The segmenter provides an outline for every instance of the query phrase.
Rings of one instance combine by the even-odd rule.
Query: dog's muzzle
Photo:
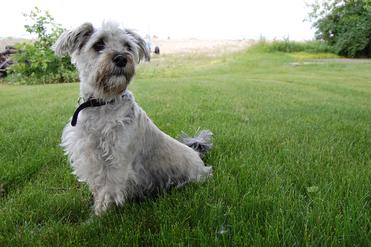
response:
[[[125,54],[121,53],[119,53],[115,55],[112,60],[115,65],[120,68],[121,68],[125,67],[128,61],[128,60]]]

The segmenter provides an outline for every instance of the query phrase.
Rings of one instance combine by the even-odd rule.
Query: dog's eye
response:
[[[126,43],[125,46],[126,47],[128,51],[133,51],[133,48],[130,44]]]
[[[105,49],[105,44],[103,40],[102,40],[98,41],[98,42],[94,44],[93,49],[97,52],[99,52]]]

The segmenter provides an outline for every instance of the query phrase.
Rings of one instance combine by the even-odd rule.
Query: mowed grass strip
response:
[[[78,84],[27,86],[0,85],[0,246],[51,245],[113,246],[117,245],[152,246],[267,245],[315,245],[370,246],[371,118],[371,64],[333,63],[292,66],[297,59],[295,54],[266,53],[256,47],[245,52],[218,56],[167,56],[155,57],[152,63],[139,66],[136,80],[130,87],[139,103],[158,126],[167,133],[175,137],[183,131],[192,134],[198,130],[208,128],[214,132],[214,148],[205,161],[214,167],[214,177],[202,184],[194,184],[141,203],[127,203],[123,208],[113,209],[99,219],[91,214],[92,199],[86,186],[77,182],[59,146],[61,131],[74,110],[78,93]],[[306,56],[301,52],[300,61]]]

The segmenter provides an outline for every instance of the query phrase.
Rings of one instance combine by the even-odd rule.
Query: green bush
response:
[[[32,34],[36,34],[38,38],[35,42],[23,43],[16,45],[17,53],[13,55],[12,59],[16,62],[10,69],[10,74],[7,79],[8,82],[15,82],[25,84],[32,84],[68,82],[74,82],[78,80],[78,76],[74,66],[70,63],[70,59],[66,57],[61,58],[56,56],[51,49],[52,45],[64,30],[60,25],[55,23],[53,17],[47,12],[42,13],[41,10],[36,7],[30,14],[24,16],[30,20],[30,25],[25,25],[26,31]]]
[[[258,46],[263,50],[267,52],[285,52],[289,53],[293,52],[297,52],[320,53],[333,53],[334,49],[322,41],[305,41],[301,42],[295,41],[290,41],[289,39],[286,39],[282,40],[275,40],[271,42],[264,41],[260,41],[257,46]]]
[[[16,62],[10,69],[10,74],[6,81],[13,82],[17,82],[23,84],[40,84],[66,82],[72,82],[77,81],[77,73],[67,57],[63,58],[56,57],[51,49],[42,49],[33,43],[21,43],[16,46],[18,52],[12,56]]]
[[[313,26],[317,29],[316,34],[317,39],[326,41],[329,45],[333,46],[337,54],[350,57],[371,57],[371,0],[329,0],[322,2],[317,2],[311,5],[313,11],[309,14],[310,20],[314,21]]]

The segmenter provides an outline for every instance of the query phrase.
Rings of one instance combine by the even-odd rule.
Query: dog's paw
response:
[[[114,204],[117,206],[122,206],[124,203],[124,197],[123,193],[119,190],[112,190],[108,193],[107,190],[103,190],[98,193],[97,192],[93,193],[94,197],[94,212],[97,216],[101,215],[108,210],[111,205]],[[113,192],[111,191],[115,191],[116,192]]]
[[[105,212],[106,212],[108,208],[109,208],[112,203],[110,196],[108,193],[100,193],[95,197],[94,206],[94,211],[95,215],[100,216]]]

